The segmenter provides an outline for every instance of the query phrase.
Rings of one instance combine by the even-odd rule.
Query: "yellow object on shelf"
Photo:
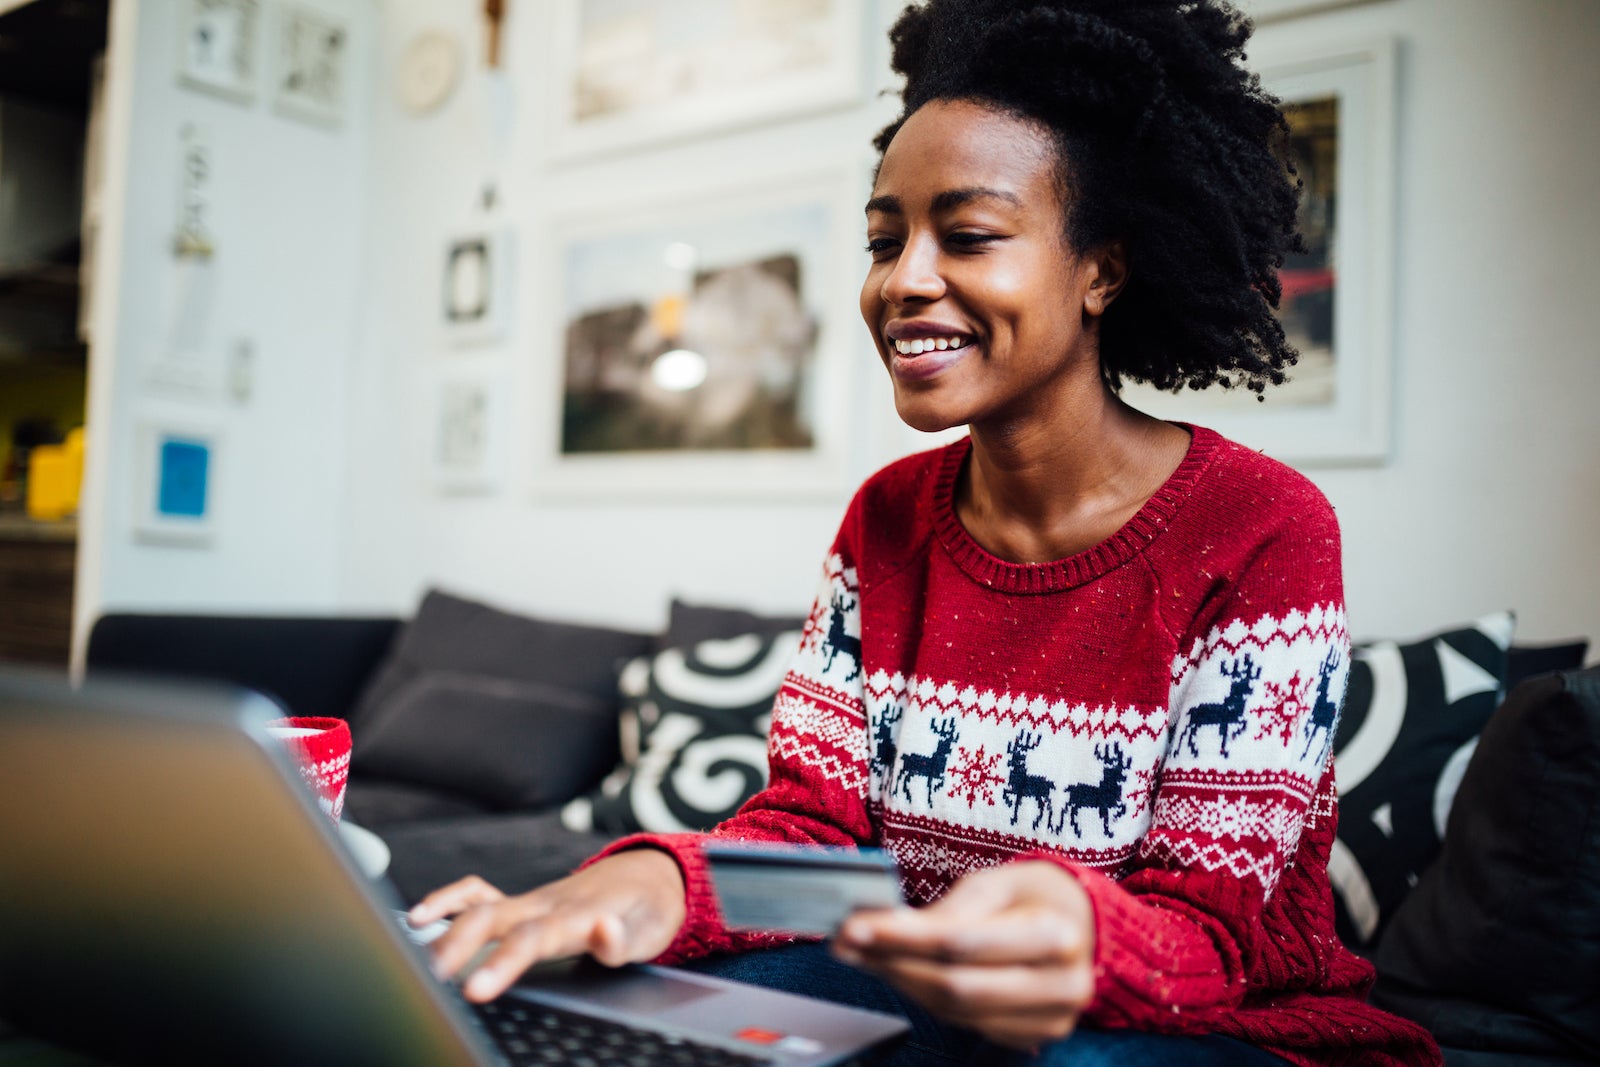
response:
[[[38,446],[30,451],[26,501],[26,511],[30,518],[42,521],[53,521],[67,518],[77,511],[81,489],[83,468],[83,429],[71,430],[62,446]]]

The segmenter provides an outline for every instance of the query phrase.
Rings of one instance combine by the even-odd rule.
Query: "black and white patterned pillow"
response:
[[[1346,700],[1333,746],[1340,802],[1338,833],[1329,862],[1339,935],[1353,949],[1368,951],[1424,869],[1438,856],[1452,799],[1479,737],[1502,697],[1515,618],[1508,611],[1487,615],[1469,627],[1441,632],[1405,645],[1386,640],[1354,648]]]
[[[561,811],[562,823],[572,830],[617,834],[644,831],[662,833],[705,830],[734,814],[742,803],[764,786],[766,779],[766,744],[773,701],[799,644],[799,630],[775,634],[751,634],[672,647],[627,663],[618,680],[622,696],[622,762],[595,790],[568,803]]]

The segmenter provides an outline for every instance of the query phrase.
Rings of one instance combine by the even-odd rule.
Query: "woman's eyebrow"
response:
[[[966,187],[958,189],[944,191],[935,196],[932,203],[932,208],[935,213],[947,211],[975,200],[986,199],[998,199],[1018,207],[1022,206],[1020,198],[1009,191],[987,187]]]
[[[934,197],[931,205],[934,213],[945,212],[975,200],[986,199],[997,199],[1018,207],[1022,206],[1020,198],[1009,191],[988,187],[965,187],[941,192]],[[903,215],[903,207],[899,197],[891,195],[875,196],[867,202],[865,210],[868,215],[875,212],[892,215]]]

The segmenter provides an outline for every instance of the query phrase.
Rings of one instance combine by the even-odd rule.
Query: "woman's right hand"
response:
[[[529,967],[541,961],[587,953],[610,967],[653,959],[669,947],[686,918],[685,886],[676,861],[664,850],[640,848],[611,855],[566,878],[522,895],[509,897],[479,877],[470,876],[432,892],[408,912],[409,921],[418,928],[440,919],[453,918],[450,928],[430,944],[434,972],[443,980],[455,976],[489,944],[499,944],[472,973],[460,975],[466,999],[483,1003],[499,996]]]

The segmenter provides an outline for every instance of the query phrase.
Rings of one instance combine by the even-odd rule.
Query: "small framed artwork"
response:
[[[507,451],[505,440],[508,416],[507,383],[502,375],[450,375],[437,382],[430,457],[430,474],[433,487],[445,493],[487,493],[498,489],[503,482]]]
[[[279,113],[319,125],[336,126],[343,122],[347,105],[350,58],[349,28],[346,22],[324,11],[286,4],[278,13],[274,53],[274,107]]]
[[[554,156],[564,158],[625,149],[669,139],[849,105],[862,95],[863,0],[553,0],[556,18],[548,53]]]
[[[547,340],[557,357],[552,368],[537,481],[541,489],[586,494],[710,496],[836,491],[841,483],[851,392],[841,386],[850,360],[854,295],[849,283],[856,185],[848,173],[665,202],[624,216],[612,211],[557,227],[556,306],[546,318],[558,331]]]
[[[136,497],[135,533],[143,540],[195,546],[210,545],[215,534],[215,491],[219,436],[215,429],[146,422],[137,428],[138,466],[139,476]]]
[[[1284,385],[1268,388],[1263,398],[1243,388],[1167,393],[1131,383],[1122,394],[1135,407],[1159,417],[1197,422],[1296,466],[1358,465],[1384,462],[1390,447],[1393,260],[1395,213],[1395,41],[1387,38],[1295,54],[1255,53],[1264,84],[1284,101],[1289,128],[1288,149],[1302,185],[1299,220],[1307,251],[1292,254],[1279,273],[1283,293],[1277,314],[1300,357]]]
[[[441,315],[446,341],[461,346],[495,343],[504,340],[509,328],[512,285],[514,238],[510,228],[498,227],[464,231],[448,240],[445,245],[441,281]]]
[[[258,0],[183,0],[180,24],[181,28],[179,81],[183,85],[245,103],[253,102],[257,91],[260,47],[261,6]]]

